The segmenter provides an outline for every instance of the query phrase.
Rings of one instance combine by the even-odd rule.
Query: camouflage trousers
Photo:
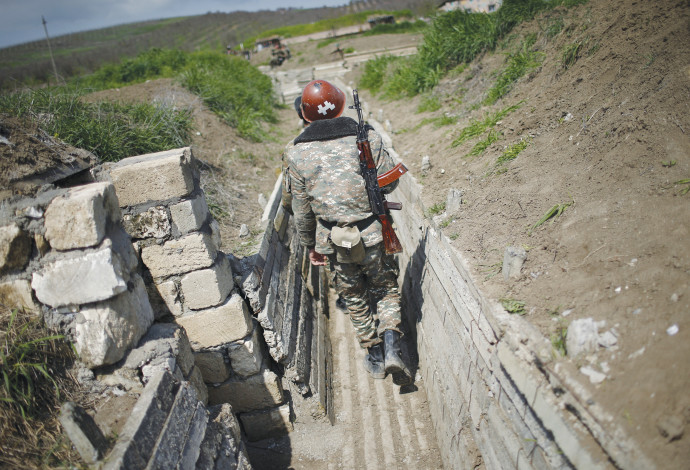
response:
[[[394,256],[385,254],[383,243],[365,248],[365,257],[360,263],[337,263],[335,254],[329,255],[330,266],[336,277],[335,287],[336,291],[343,299],[361,347],[365,349],[381,342],[381,336],[385,330],[393,330],[400,331],[399,327],[401,322],[400,303],[400,294],[397,280],[399,272],[397,261]]]

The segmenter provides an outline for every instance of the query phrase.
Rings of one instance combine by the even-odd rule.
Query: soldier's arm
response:
[[[381,175],[392,169],[395,165],[395,163],[383,144],[381,136],[376,132],[372,130],[368,135],[373,157],[376,161],[377,169],[377,174]],[[398,187],[398,179],[382,188],[381,189],[384,194],[388,194]]]
[[[296,227],[298,231],[300,239],[300,243],[307,248],[313,248],[315,245],[315,237],[316,219],[311,207],[310,198],[307,193],[306,186],[303,178],[295,171],[289,167],[288,172],[292,197],[292,208],[294,212]]]

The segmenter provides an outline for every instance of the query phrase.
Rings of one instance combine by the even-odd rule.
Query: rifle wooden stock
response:
[[[402,247],[400,242],[392,226],[391,220],[389,214],[383,214],[378,216],[382,226],[382,233],[384,245],[385,250],[386,254],[393,254],[402,252]]]

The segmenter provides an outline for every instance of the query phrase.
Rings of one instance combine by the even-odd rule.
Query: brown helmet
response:
[[[341,115],[345,107],[345,95],[339,88],[324,80],[313,80],[306,85],[302,94],[302,101],[301,105],[303,118],[310,122],[318,120],[329,119],[335,118]]]

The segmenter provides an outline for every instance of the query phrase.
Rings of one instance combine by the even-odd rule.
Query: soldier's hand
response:
[[[309,258],[312,265],[317,266],[322,266],[326,264],[326,259],[325,255],[318,253],[313,249],[313,248],[309,250]]]

